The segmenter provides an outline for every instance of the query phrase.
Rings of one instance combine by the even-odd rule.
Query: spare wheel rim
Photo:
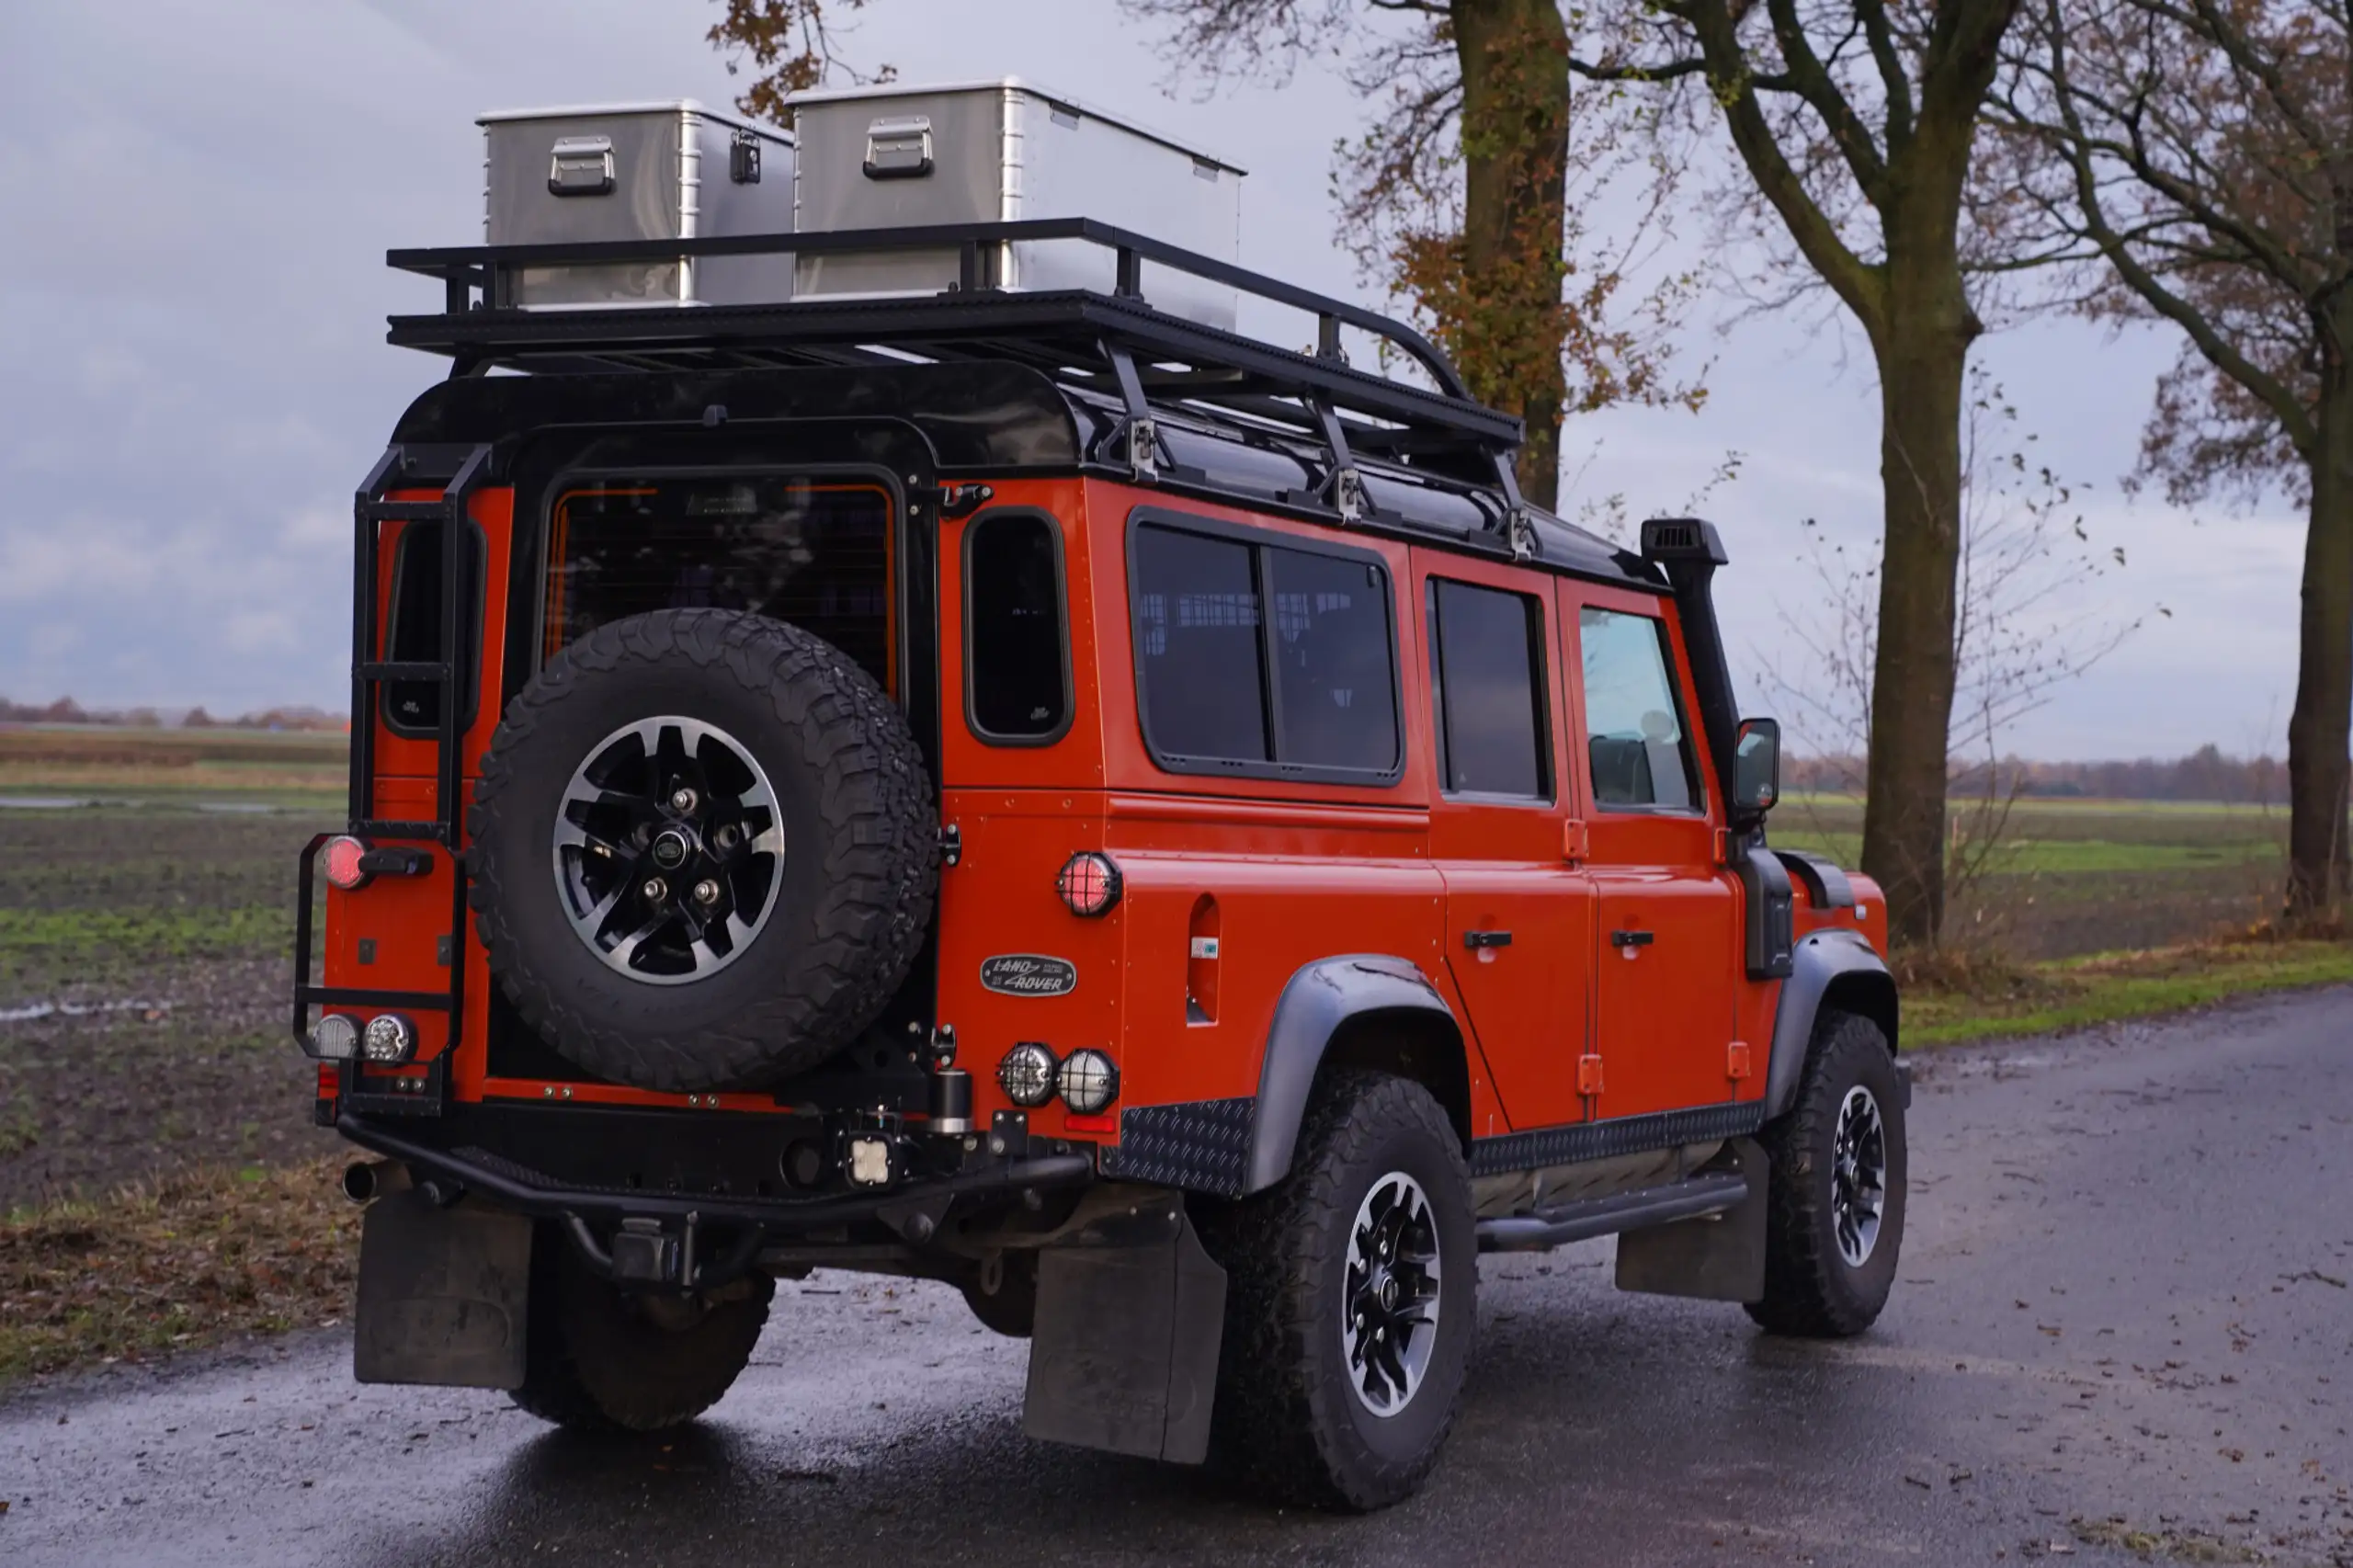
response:
[[[773,915],[783,876],[786,844],[777,796],[763,767],[746,746],[715,723],[678,715],[660,715],[624,724],[596,744],[574,771],[558,807],[551,848],[557,892],[574,933],[606,966],[640,983],[665,985],[702,981],[725,969],[745,953]]]

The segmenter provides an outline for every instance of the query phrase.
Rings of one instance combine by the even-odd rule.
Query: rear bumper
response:
[[[915,1246],[930,1241],[953,1208],[983,1206],[1020,1194],[1081,1187],[1096,1180],[1095,1158],[1086,1152],[992,1159],[951,1174],[910,1178],[885,1188],[796,1199],[603,1188],[562,1182],[491,1152],[473,1147],[441,1148],[404,1136],[368,1118],[346,1112],[336,1129],[353,1143],[406,1165],[417,1186],[432,1185],[440,1202],[472,1196],[503,1210],[562,1224],[587,1259],[616,1279],[654,1287],[706,1290],[744,1273],[767,1247],[840,1235],[853,1227],[879,1225]]]

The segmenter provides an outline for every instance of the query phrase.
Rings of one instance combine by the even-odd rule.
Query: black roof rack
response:
[[[1522,424],[1473,400],[1444,353],[1411,328],[1384,315],[1090,219],[1054,219],[781,234],[392,250],[389,265],[444,281],[442,312],[391,317],[390,343],[452,356],[458,375],[497,366],[527,370],[697,369],[979,360],[1012,361],[1117,398],[1126,412],[1125,450],[1141,475],[1151,476],[1156,449],[1151,399],[1214,410],[1329,449],[1330,506],[1347,518],[1365,510],[1364,485],[1352,454],[1364,454],[1496,487],[1515,553],[1535,548],[1511,465]],[[723,256],[947,250],[959,256],[959,281],[944,293],[881,298],[808,298],[768,303],[519,309],[514,303],[520,269]],[[1292,350],[1155,309],[1142,293],[1145,262],[1313,315],[1318,327],[1315,352]],[[1112,251],[1115,290],[1009,291],[990,287],[1004,245],[1035,241],[1085,242]],[[1350,367],[1341,352],[1341,329],[1358,328],[1422,368],[1431,389]]]

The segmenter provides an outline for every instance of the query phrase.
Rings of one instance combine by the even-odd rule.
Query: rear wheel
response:
[[[571,1429],[607,1432],[659,1432],[687,1424],[721,1400],[747,1363],[767,1319],[775,1285],[766,1275],[748,1275],[717,1290],[689,1296],[626,1293],[591,1271],[563,1237],[543,1226],[536,1235],[526,1342],[526,1381],[509,1396],[525,1412]]]
[[[1291,1175],[1283,1184],[1212,1219],[1210,1233],[1230,1278],[1212,1439],[1214,1458],[1238,1479],[1284,1500],[1355,1512],[1382,1507],[1410,1496],[1427,1478],[1456,1413],[1474,1331],[1475,1252],[1467,1167],[1447,1115],[1419,1085],[1382,1074],[1346,1070],[1322,1085],[1302,1130]]]
[[[1904,1222],[1906,1152],[1902,1092],[1889,1045],[1879,1025],[1861,1016],[1832,1012],[1822,1016],[1794,1106],[1761,1136],[1770,1165],[1765,1295],[1746,1310],[1770,1332],[1813,1337],[1847,1337],[1869,1329],[1884,1307],[1894,1279]]]

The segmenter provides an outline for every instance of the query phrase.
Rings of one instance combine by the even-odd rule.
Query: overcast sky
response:
[[[443,364],[382,345],[387,312],[432,307],[439,286],[383,268],[386,247],[480,239],[481,110],[533,104],[691,97],[723,105],[741,88],[701,39],[718,7],[696,0],[0,0],[0,696],[244,710],[279,702],[347,703],[349,497],[404,405]],[[2292,687],[2301,521],[2287,506],[2196,517],[2120,492],[2168,340],[2042,322],[1989,339],[1979,358],[2006,383],[2044,461],[2090,487],[2083,512],[2097,542],[2128,551],[2084,608],[2143,630],[2006,736],[2015,751],[2054,759],[2279,747]],[[1875,400],[1867,351],[1815,312],[1749,320],[1722,333],[1714,306],[1695,317],[1685,354],[1712,362],[1705,413],[1623,412],[1578,422],[1565,444],[1590,453],[1567,500],[1622,493],[1634,513],[1676,509],[1729,451],[1746,454],[1740,478],[1707,499],[1734,556],[1725,592],[1729,641],[1754,708],[1767,665],[1795,667],[1785,620],[1813,598],[1802,520],[1868,549],[1879,517]],[[872,0],[851,47],[917,81],[1021,74],[1207,144],[1245,165],[1244,262],[1329,291],[1365,296],[1333,245],[1326,165],[1334,140],[1357,131],[1367,107],[1326,73],[1198,100],[1109,0]]]

